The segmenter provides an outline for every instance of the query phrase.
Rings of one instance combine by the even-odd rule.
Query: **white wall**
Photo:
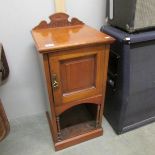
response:
[[[43,19],[47,19],[50,14],[54,13],[54,0],[17,0],[9,1],[11,0],[6,0],[1,2],[0,9],[0,40],[3,44],[5,49],[10,68],[10,76],[7,83],[0,88],[0,97],[2,100],[7,114],[10,120],[21,116],[30,115],[42,112],[46,110],[45,104],[46,100],[42,75],[38,59],[30,31],[36,25]],[[72,16],[78,17],[79,19],[83,21],[87,24],[98,29],[104,24],[105,18],[105,0],[66,0],[66,4],[67,12]]]
[[[89,25],[99,30],[101,26],[105,23],[105,11],[106,7],[105,6],[106,0],[66,0],[67,4],[66,3],[67,12],[69,15],[77,17],[81,20],[88,25]]]

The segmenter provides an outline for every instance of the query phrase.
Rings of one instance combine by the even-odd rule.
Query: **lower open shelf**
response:
[[[83,142],[88,140],[102,135],[103,133],[102,127],[97,125],[98,106],[99,105],[93,104],[82,104],[73,107],[69,109],[60,115],[59,116],[60,137],[60,139],[56,141],[54,141],[55,148],[56,150],[60,150],[79,143]],[[51,129],[52,132],[52,130],[51,121],[49,121]]]
[[[60,116],[60,123],[61,139],[63,140],[80,135],[96,129],[96,123],[97,105],[89,104],[83,104],[81,105],[80,105],[73,107],[70,109],[66,111],[62,114]]]
[[[77,136],[88,132],[93,130],[96,129],[95,126],[95,121],[89,121],[87,122],[78,124],[67,128],[61,130],[61,136],[62,140]]]

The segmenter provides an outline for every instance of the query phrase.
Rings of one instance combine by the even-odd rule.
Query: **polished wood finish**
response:
[[[66,139],[62,141],[60,141],[55,143],[55,150],[58,151],[74,145],[78,144],[91,139],[98,137],[103,135],[103,131],[102,128],[97,128],[94,130],[92,130],[88,132],[78,135],[79,136],[68,138],[70,139]],[[51,123],[49,122],[51,122],[48,111],[46,114],[48,119],[51,132],[52,134],[53,132],[53,128]]]
[[[94,94],[92,97],[86,98],[80,100],[80,99],[73,102],[70,102],[64,105],[58,106],[55,107],[55,114],[58,115],[62,114],[62,113],[68,109],[69,109],[75,106],[76,105],[78,105],[86,103],[98,104],[99,105],[102,101],[102,95],[98,95],[94,96]]]
[[[96,128],[98,129],[92,130],[90,131],[79,135],[75,137],[70,138],[60,142],[56,143],[55,147],[56,151],[58,151],[71,146],[75,145],[88,140],[98,137],[102,135],[103,135],[103,130],[100,128]]]
[[[82,46],[88,46],[96,44],[108,44],[114,42],[114,38],[111,37],[106,34],[97,32],[96,30],[84,24],[83,25],[79,25],[69,26],[54,28],[34,28],[32,32],[32,35],[36,45],[37,50],[41,53],[43,54],[46,53],[58,51],[61,49],[65,50],[69,49],[78,48]]]
[[[8,135],[10,130],[10,126],[8,120],[3,106],[1,100],[0,101],[0,141],[1,141]]]
[[[41,21],[41,23],[33,29],[35,30],[40,29],[54,28],[57,27],[55,28],[61,27],[72,26],[79,25],[83,25],[84,23],[78,19],[76,18],[72,18],[70,22],[68,19],[69,17],[70,16],[64,13],[57,13],[55,14],[54,14],[50,16],[49,15],[50,22],[48,23],[45,21]]]
[[[53,137],[52,137],[54,142],[58,141],[57,140],[58,130],[57,131],[56,117],[54,105],[53,90],[52,92],[51,81],[51,74],[49,69],[49,65],[48,56],[49,55],[45,54],[43,56],[44,74],[45,72],[46,83],[48,91],[48,96],[50,104],[48,107],[48,111],[50,119],[51,129]]]
[[[104,101],[105,90],[107,75],[107,71],[109,52],[109,44],[115,41],[113,38],[105,34],[99,32],[94,29],[89,27],[84,24],[72,26],[66,22],[65,27],[59,27],[59,23],[57,28],[46,28],[39,26],[32,30],[32,34],[38,50],[43,56],[44,65],[47,84],[50,104],[48,119],[53,137],[54,144],[57,151],[58,150],[63,149],[67,147],[98,136],[102,135],[103,131],[101,126]],[[69,16],[65,14],[61,14],[61,21],[65,22],[68,17]],[[53,23],[57,20],[53,18],[57,18],[58,14],[56,14],[51,16],[53,21],[50,22]]]
[[[52,74],[56,74],[57,76],[58,83],[61,83],[62,87],[60,85],[59,89],[55,89],[54,93],[56,105],[63,105],[69,102],[72,102],[81,99],[90,97],[102,93],[102,67],[104,67],[104,54],[106,54],[102,51],[104,50],[105,46],[104,46],[99,47],[83,48],[75,50],[74,49],[74,53],[69,51],[64,55],[55,55],[49,54],[50,67],[51,71]],[[67,67],[65,66],[63,65],[67,65]]]

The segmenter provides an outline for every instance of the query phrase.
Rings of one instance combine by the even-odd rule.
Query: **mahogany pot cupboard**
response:
[[[32,30],[32,35],[35,42],[35,45],[38,51],[43,57],[44,68],[48,91],[50,106],[47,114],[55,148],[57,151],[65,148],[104,134],[101,126],[103,113],[104,99],[106,84],[109,53],[109,44],[115,42],[113,38],[92,28],[75,18],[68,20],[69,16],[64,13],[56,13],[50,17],[50,23],[43,21]]]

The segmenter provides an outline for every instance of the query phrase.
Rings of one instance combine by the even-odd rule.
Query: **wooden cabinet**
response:
[[[38,26],[33,29],[32,34],[36,44],[37,49],[43,56],[44,67],[46,78],[48,90],[50,104],[50,108],[48,112],[48,117],[54,143],[56,150],[59,150],[67,147],[98,136],[102,135],[103,131],[101,125],[103,110],[105,90],[107,74],[107,69],[109,54],[109,44],[115,40],[113,38],[105,34],[99,32],[94,29],[87,26],[76,18],[74,18],[70,21],[67,20],[69,16],[63,13],[58,13],[50,16],[51,22],[47,24],[45,21],[41,22]]]
[[[10,131],[10,127],[9,122],[6,115],[3,105],[1,99],[0,101],[0,141],[1,141],[8,135]]]

